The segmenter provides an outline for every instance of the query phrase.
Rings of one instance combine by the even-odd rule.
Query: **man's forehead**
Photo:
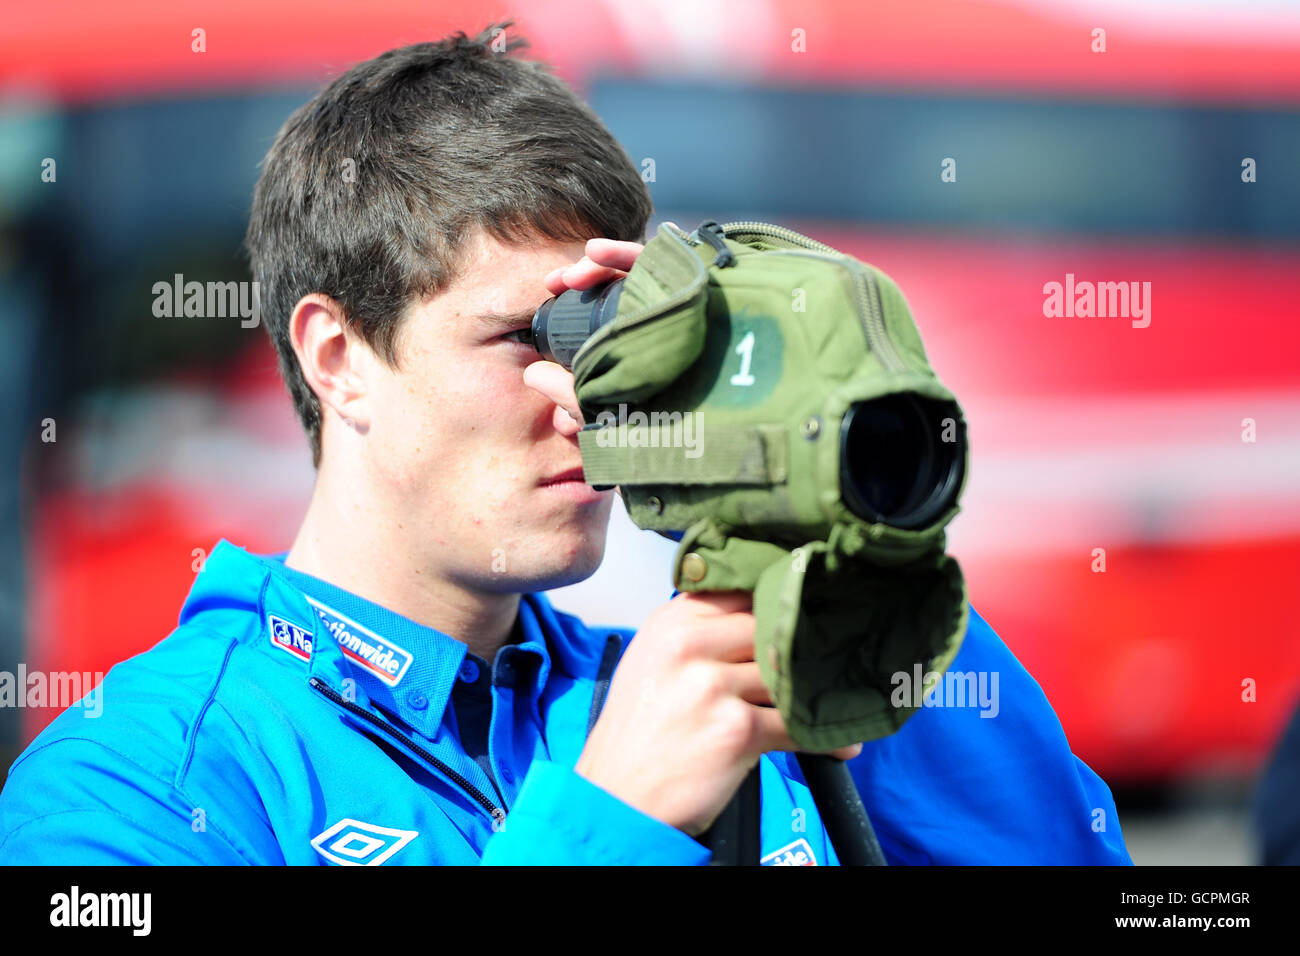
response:
[[[467,240],[456,278],[446,291],[455,295],[465,311],[476,315],[511,317],[526,309],[534,309],[547,294],[543,282],[546,274],[559,265],[577,261],[582,256],[585,243],[581,241],[561,241],[541,238],[520,244],[503,243],[478,228]]]

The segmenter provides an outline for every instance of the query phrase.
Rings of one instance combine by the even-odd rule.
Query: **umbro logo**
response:
[[[418,836],[418,832],[384,827],[345,817],[311,840],[311,845],[321,857],[339,865],[352,866],[380,866]]]

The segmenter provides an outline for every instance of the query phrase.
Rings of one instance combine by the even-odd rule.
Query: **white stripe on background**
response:
[[[1217,541],[1244,538],[1266,538],[1300,533],[1300,392],[1275,392],[1111,397],[1089,400],[976,401],[966,406],[972,452],[971,473],[963,500],[963,511],[951,527],[950,544],[968,553],[1056,552],[1143,541]],[[1255,419],[1255,442],[1242,441],[1244,418]]]

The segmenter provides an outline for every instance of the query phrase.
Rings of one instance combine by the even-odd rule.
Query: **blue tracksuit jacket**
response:
[[[694,838],[629,806],[572,771],[631,630],[590,628],[534,593],[521,599],[522,642],[503,647],[492,665],[493,712],[488,740],[492,777],[461,748],[450,690],[465,674],[467,645],[285,566],[282,556],[255,556],[223,541],[211,553],[182,610],[178,629],[154,648],[112,668],[90,702],[63,712],[15,762],[0,800],[0,862],[11,864],[706,864],[711,854]],[[926,706],[893,735],[867,744],[850,766],[889,863],[1130,864],[1111,795],[1104,782],[1074,755],[1041,689],[975,611],[953,670],[999,674],[997,712],[970,706]],[[836,864],[837,860],[793,756],[774,752],[761,758],[761,841],[765,864]]]

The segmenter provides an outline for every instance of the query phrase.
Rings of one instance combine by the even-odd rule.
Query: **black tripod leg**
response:
[[[701,834],[698,841],[713,852],[712,865],[726,866],[743,865],[758,865],[760,857],[760,835],[759,830],[761,797],[758,766],[756,765],[742,783],[737,793],[708,830]]]
[[[883,866],[887,864],[846,763],[826,755],[798,753],[798,762],[841,866]]]

